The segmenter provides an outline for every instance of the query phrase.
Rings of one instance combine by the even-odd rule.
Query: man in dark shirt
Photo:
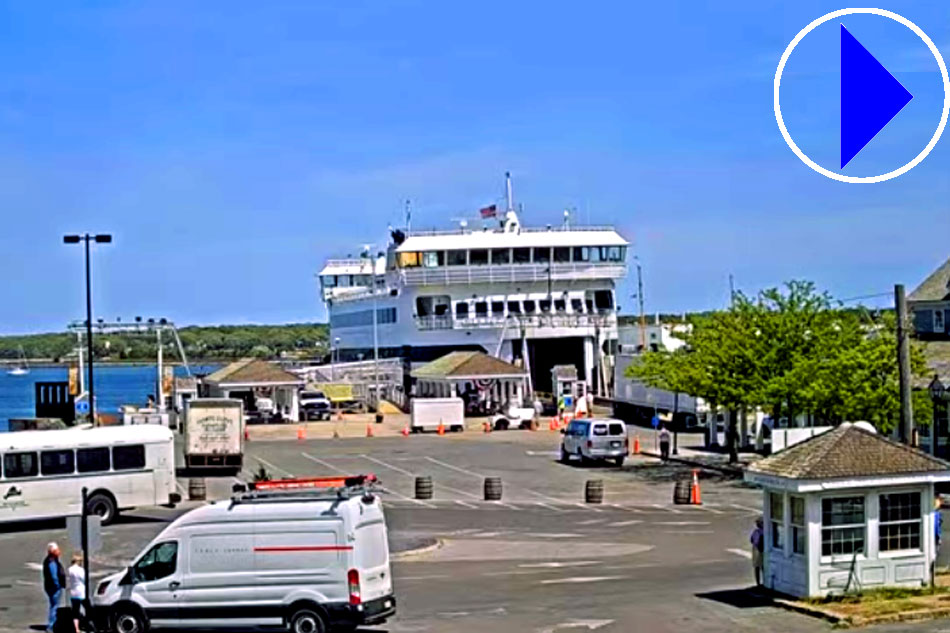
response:
[[[52,633],[56,620],[56,612],[62,601],[62,596],[66,579],[65,571],[60,561],[60,550],[56,542],[50,542],[47,548],[47,555],[42,564],[44,590],[48,598],[49,608],[47,631]]]

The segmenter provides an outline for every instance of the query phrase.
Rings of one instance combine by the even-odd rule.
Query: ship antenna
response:
[[[506,211],[513,211],[513,205],[512,188],[511,181],[510,172],[505,172],[506,184]]]
[[[407,238],[411,233],[411,204],[408,198],[405,203],[406,225],[406,232]]]

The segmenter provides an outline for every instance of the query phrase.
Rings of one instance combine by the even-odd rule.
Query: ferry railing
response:
[[[473,316],[465,318],[453,318],[449,316],[414,316],[417,329],[424,330],[503,328],[506,324],[517,329],[511,330],[511,337],[521,336],[517,331],[520,327],[533,328],[548,327],[552,328],[607,327],[617,325],[616,313],[606,312],[598,314],[578,314],[566,313],[496,316]]]
[[[569,263],[489,265],[446,266],[429,268],[412,268],[399,270],[403,283],[407,285],[446,285],[486,283],[540,282],[549,280],[567,280],[614,279],[625,277],[627,270],[626,264],[615,262],[605,263]]]

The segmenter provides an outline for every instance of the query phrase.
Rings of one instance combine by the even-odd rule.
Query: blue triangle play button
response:
[[[841,29],[841,47],[840,159],[842,169],[868,144],[913,97],[894,77],[842,24]]]

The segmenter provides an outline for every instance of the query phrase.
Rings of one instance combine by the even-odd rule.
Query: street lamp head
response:
[[[936,373],[928,388],[930,393],[931,399],[935,401],[942,400],[944,397],[946,392],[946,388],[940,380],[938,375]]]
[[[112,243],[112,236],[109,234],[96,234],[94,239],[96,243]]]
[[[67,235],[63,237],[63,242],[66,244],[72,244],[79,243],[82,237],[78,235]]]

